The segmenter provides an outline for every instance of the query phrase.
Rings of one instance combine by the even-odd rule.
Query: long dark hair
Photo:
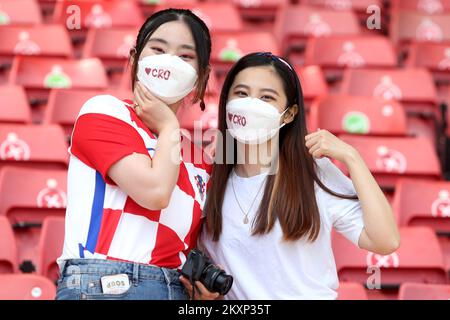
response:
[[[309,153],[305,143],[305,137],[307,133],[302,89],[297,75],[292,66],[284,60],[269,53],[252,53],[241,58],[230,70],[225,80],[221,93],[219,105],[219,121],[218,128],[223,137],[227,136],[226,113],[226,105],[230,89],[237,74],[246,68],[261,66],[272,66],[282,80],[288,103],[286,107],[298,106],[298,112],[293,121],[283,127],[279,134],[279,153],[278,170],[276,174],[267,177],[264,193],[257,215],[253,223],[253,235],[262,235],[271,231],[277,219],[282,229],[285,240],[297,240],[305,236],[312,242],[316,240],[319,234],[321,221],[315,195],[314,182],[324,190],[334,196],[347,199],[357,199],[357,195],[344,195],[336,193],[325,186],[320,180],[316,172],[317,166],[313,158]],[[210,188],[205,206],[207,231],[211,234],[214,241],[218,241],[222,230],[222,208],[227,181],[236,161],[236,139],[231,146],[235,150],[230,150],[230,144],[224,143],[225,138],[217,140],[216,154],[227,160],[227,152],[233,152],[235,160],[233,164],[215,162],[210,182],[212,187]]]
[[[194,39],[199,68],[198,75],[198,79],[196,93],[192,102],[193,103],[200,101],[201,110],[205,110],[205,105],[203,100],[206,90],[207,84],[209,77],[209,64],[211,52],[211,39],[208,27],[201,19],[189,10],[183,9],[165,9],[157,12],[150,16],[141,27],[138,34],[135,47],[131,50],[130,55],[134,58],[131,68],[131,81],[133,91],[137,75],[138,61],[141,54],[150,37],[162,24],[173,21],[183,21],[188,26],[192,33]]]

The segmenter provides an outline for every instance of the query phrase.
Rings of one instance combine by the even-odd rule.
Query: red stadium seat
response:
[[[408,43],[413,41],[430,42],[441,42],[450,40],[450,13],[446,14],[441,14],[431,15],[409,11],[393,11],[392,18],[390,24],[390,35],[392,40],[396,43]]]
[[[376,5],[380,8],[382,5],[382,0],[301,0],[305,4],[318,6],[338,11],[353,10],[358,12],[362,12],[366,13],[367,8],[372,5]]]
[[[100,60],[94,58],[77,60],[44,58],[38,57],[18,57],[14,62],[10,80],[11,83],[22,85],[27,89],[45,89],[68,88],[101,89],[106,88],[108,84],[104,68]]]
[[[308,41],[305,56],[305,65],[320,65],[325,72],[328,78],[336,78],[340,79],[342,76],[342,70],[346,68],[359,68],[364,67],[368,68],[395,67],[397,63],[397,59],[395,51],[391,43],[387,38],[379,36],[360,36],[356,37],[343,37],[321,38],[312,38]]]
[[[17,271],[17,249],[12,227],[8,219],[4,216],[0,216],[0,235],[1,233],[0,242],[0,274],[7,273],[13,273]]]
[[[66,90],[60,89],[50,90],[48,102],[43,120],[43,124],[58,124],[64,128],[66,138],[70,137],[75,121],[82,106],[86,101],[94,96],[99,95],[106,94],[106,91],[100,90],[93,90],[71,89]],[[121,99],[129,98],[127,96],[120,96],[116,96]]]
[[[88,32],[86,42],[84,46],[83,55],[84,58],[97,58],[101,59],[109,75],[110,79],[119,74],[120,76],[123,72],[125,63],[129,58],[130,49],[134,47],[135,42],[138,32],[138,28],[115,28],[113,29],[90,29]]]
[[[332,242],[336,265],[340,281],[344,281],[357,282],[365,285],[369,276],[374,275],[374,267],[379,269],[381,273],[381,288],[386,287],[395,287],[404,282],[425,283],[438,284],[447,282],[447,275],[444,265],[443,256],[436,236],[431,229],[424,227],[408,227],[406,228],[400,228],[401,244],[400,248],[395,252],[389,255],[381,255],[369,252],[358,248],[338,233],[333,233],[333,238]]]
[[[39,258],[38,273],[56,282],[59,276],[59,268],[55,260],[61,255],[63,248],[65,229],[65,221],[64,217],[48,217],[43,221],[41,236],[38,247],[39,253]]]
[[[409,283],[405,283],[400,286],[399,295],[399,300],[450,300],[450,285],[437,285],[429,284]]]
[[[194,5],[189,4],[183,5],[170,5],[162,4],[155,7],[155,11],[171,8],[177,8],[190,9],[195,14],[203,20],[208,27],[211,33],[226,31],[241,31],[243,26],[242,24],[242,20],[235,6],[230,3],[219,3],[204,2]]]
[[[283,46],[282,50],[285,51],[295,47],[304,47],[306,38],[311,37],[336,36],[341,35],[351,36],[360,34],[360,28],[355,14],[350,11],[345,11],[339,12],[310,6],[294,5],[282,7],[277,14],[275,25],[275,34],[280,42]]]
[[[314,101],[310,109],[309,118],[309,131],[313,132],[319,128],[328,130],[335,134],[343,134],[347,133],[385,136],[406,136],[406,116],[401,104],[395,101],[387,102],[383,100],[370,97],[339,95],[328,95]]]
[[[368,300],[368,298],[365,287],[359,283],[344,282],[340,282],[338,290],[338,300]]]
[[[36,266],[38,259],[38,254],[37,245],[39,240],[41,228],[40,227],[45,218],[49,216],[57,216],[64,217],[67,199],[66,191],[67,187],[67,171],[63,170],[48,170],[24,168],[18,168],[4,167],[0,173],[0,216],[6,216],[13,225],[18,249],[19,262],[30,261]]]
[[[436,14],[440,14],[446,12],[450,12],[450,0],[391,0],[391,6],[393,11],[399,10],[410,11],[414,11],[420,13],[429,15]]]
[[[438,43],[418,42],[411,44],[411,46],[406,64],[411,67],[417,67],[426,68],[431,71],[436,82],[445,83],[450,83],[450,44]]]
[[[217,116],[218,110],[219,96],[216,95],[212,96],[207,96],[205,99],[205,105],[206,107],[204,111],[202,111],[198,103],[193,105],[188,104],[181,106],[177,114],[178,120],[179,118],[181,128],[183,128],[192,131],[195,129],[206,130],[212,128],[217,128]]]
[[[25,92],[22,87],[18,86],[0,86],[0,96],[2,97],[2,101],[0,103],[0,122],[5,123],[31,123],[31,111]]]
[[[450,235],[450,182],[444,181],[412,180],[406,179],[400,179],[397,184],[394,198],[393,209],[398,213],[400,224],[404,226],[427,226],[439,233],[445,233]]]
[[[0,25],[27,25],[42,24],[42,19],[39,5],[36,0],[0,0]]]
[[[33,109],[33,117],[35,122],[39,122],[42,120],[43,112],[42,106],[47,102],[49,91],[51,89],[63,88],[86,89],[105,89],[108,85],[108,80],[103,65],[98,58],[74,60],[55,58],[27,57],[17,57],[14,61],[9,80],[11,84],[17,84],[22,86],[26,89],[29,101],[38,107]]]
[[[232,3],[238,8],[241,15],[245,21],[254,22],[258,22],[257,27],[261,27],[261,22],[271,22],[275,19],[276,13],[282,6],[289,4],[289,0],[258,0],[254,1],[240,0],[210,0],[210,2],[217,2],[215,3],[225,2]]]
[[[219,73],[223,77],[228,71],[233,63],[243,56],[249,53],[256,52],[261,50],[271,52],[276,55],[280,55],[280,52],[278,44],[274,36],[269,32],[260,32],[257,31],[253,32],[217,32],[212,35],[212,45],[211,62],[214,66],[215,71]],[[265,44],[262,49],[261,44]]]
[[[6,165],[12,165],[16,167],[53,168],[67,168],[68,161],[67,146],[64,137],[63,129],[56,125],[24,125],[2,124],[0,127],[0,168]]]
[[[18,55],[32,55],[54,57],[72,57],[72,46],[67,32],[63,25],[43,25],[38,27],[32,26],[4,26],[0,27],[0,37],[2,40],[0,43],[0,55],[10,57]],[[55,40],[59,41],[55,46]]]
[[[393,189],[397,180],[401,177],[441,179],[441,171],[440,166],[434,146],[427,138],[403,137],[398,138],[394,137],[379,137],[348,135],[341,135],[341,139],[353,146],[357,149],[365,161],[368,167],[380,185],[386,189]],[[344,172],[348,172],[346,167],[338,164]]]
[[[54,300],[56,295],[56,287],[51,281],[41,276],[26,274],[10,274],[6,275],[0,275],[0,282],[3,284],[0,287],[0,300]]]
[[[132,27],[140,27],[143,22],[143,17],[138,4],[136,1],[107,0],[61,0],[56,3],[53,17],[54,22],[69,26],[79,21],[68,19],[78,12],[81,14],[80,25],[80,29],[91,28]],[[70,30],[76,29],[75,27]]]
[[[304,97],[305,103],[308,107],[312,100],[318,97],[323,96],[328,94],[328,87],[326,82],[325,77],[320,67],[314,66],[300,67],[296,66],[295,69],[299,77]]]
[[[388,100],[394,100],[401,101],[408,110],[406,111],[423,112],[427,110],[436,111],[437,95],[432,76],[426,69],[404,69],[390,70],[348,69],[344,74],[344,78],[342,83],[341,92],[345,94],[367,96],[371,96]]]

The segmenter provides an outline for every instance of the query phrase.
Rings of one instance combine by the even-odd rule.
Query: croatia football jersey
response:
[[[175,269],[183,265],[190,250],[195,246],[203,218],[202,211],[206,195],[206,185],[209,179],[211,166],[206,163],[206,157],[187,137],[182,137],[182,158],[178,181],[171,196],[168,207],[159,211],[154,211],[141,207],[119,188],[107,175],[108,170],[115,162],[128,155],[135,153],[145,154],[151,158],[155,153],[157,138],[137,116],[130,104],[108,95],[92,97],[83,105],[75,124],[69,149],[70,159],[68,174],[68,200],[66,214],[65,241],[62,255],[58,260],[87,258],[92,259],[106,259],[140,263]]]

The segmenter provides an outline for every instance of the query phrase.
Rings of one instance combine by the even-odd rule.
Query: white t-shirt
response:
[[[280,226],[277,222],[269,234],[261,236],[251,236],[252,223],[263,195],[263,187],[258,196],[248,217],[250,222],[243,224],[244,215],[238,205],[230,181],[234,178],[234,185],[239,202],[244,210],[248,210],[261,184],[265,182],[267,174],[262,174],[248,178],[239,177],[233,171],[227,183],[222,210],[223,220],[223,229],[219,242],[213,242],[204,227],[199,242],[200,246],[216,264],[220,264],[225,270],[234,277],[234,284],[225,299],[265,299],[269,300],[284,299],[337,299],[336,291],[339,285],[331,241],[332,226],[357,246],[360,235],[364,227],[361,205],[358,200],[348,200],[329,195],[316,184],[315,193],[321,219],[321,227],[317,241],[310,243],[303,239],[288,242],[283,240],[283,234]],[[318,176],[327,187],[336,192],[347,195],[356,194],[352,181],[347,177],[327,158],[316,160],[318,167]]]

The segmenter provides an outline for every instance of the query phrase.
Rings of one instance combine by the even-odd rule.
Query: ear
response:
[[[297,114],[298,114],[298,105],[294,104],[296,105],[291,106],[286,112],[284,116],[284,118],[283,122],[286,124],[288,124],[292,122]]]
[[[134,47],[132,48],[131,48],[129,53],[130,57],[130,64],[131,66],[134,62],[135,57],[136,53],[136,48]]]

